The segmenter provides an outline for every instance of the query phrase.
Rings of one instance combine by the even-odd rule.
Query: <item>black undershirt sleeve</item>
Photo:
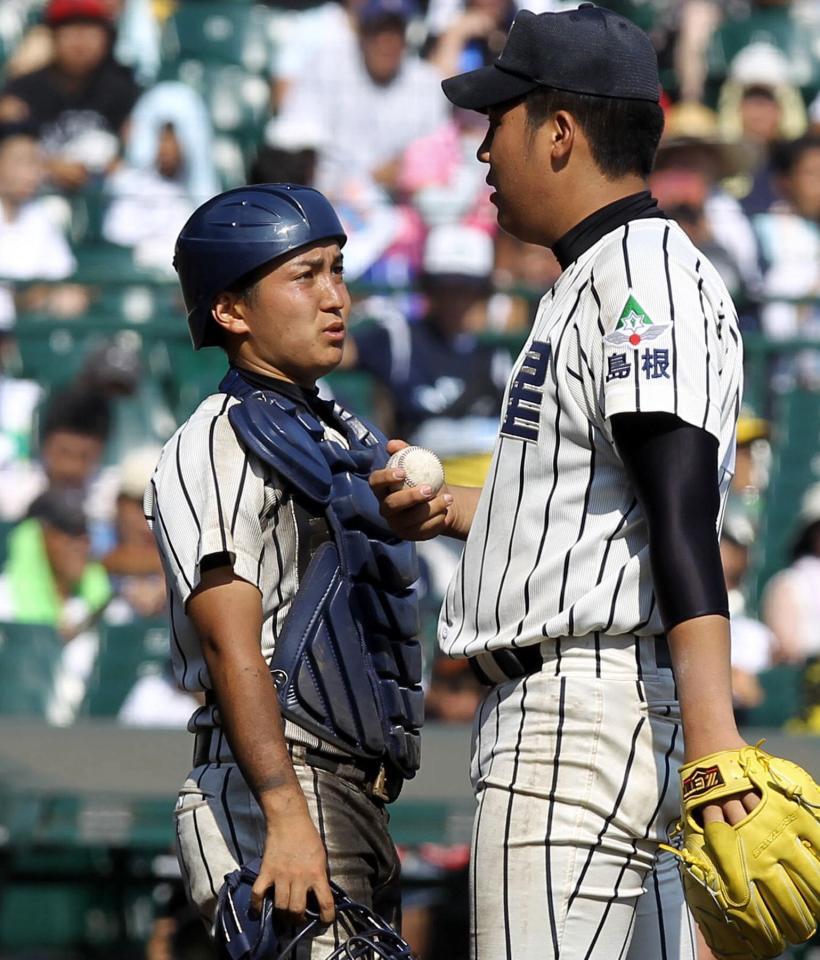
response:
[[[721,563],[716,525],[720,504],[717,463],[718,441],[710,434],[667,413],[631,413],[612,416],[612,430],[616,447],[632,483],[647,524],[652,572],[656,599],[665,629],[669,630],[687,620],[708,615],[729,616],[727,596]]]

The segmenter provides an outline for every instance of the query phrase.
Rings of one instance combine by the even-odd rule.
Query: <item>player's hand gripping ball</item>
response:
[[[406,475],[404,482],[404,488],[420,487],[427,485],[431,487],[435,495],[444,483],[444,472],[442,464],[437,455],[428,449],[418,446],[407,446],[391,456],[386,465],[386,469],[402,469]]]

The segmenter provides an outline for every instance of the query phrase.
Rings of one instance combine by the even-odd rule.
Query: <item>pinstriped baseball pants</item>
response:
[[[683,755],[679,710],[671,669],[657,669],[653,643],[629,637],[596,637],[543,641],[541,672],[491,687],[478,712],[474,725],[471,776],[477,800],[471,867],[472,959],[485,960],[695,960],[694,931],[672,855],[658,855],[658,844],[680,812],[677,770]]]
[[[181,790],[175,810],[177,855],[189,900],[197,907],[208,926],[212,925],[218,892],[226,874],[236,869],[238,865],[261,855],[265,837],[265,821],[260,809],[235,762],[215,760],[192,770]],[[308,804],[309,811],[327,849],[330,876],[354,899],[369,906],[398,929],[400,925],[400,863],[387,828],[389,818],[385,808],[371,800],[358,785],[341,776],[307,765],[293,756],[294,770]],[[294,960],[324,960],[346,937],[335,922],[312,940],[299,945]]]

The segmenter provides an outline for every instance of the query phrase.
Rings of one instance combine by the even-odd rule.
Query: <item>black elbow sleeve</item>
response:
[[[720,556],[717,527],[720,499],[717,475],[717,440],[706,431],[690,425],[669,414],[626,414],[613,417],[612,424],[616,446],[632,482],[648,527],[650,555],[655,595],[664,625],[667,630],[686,620],[712,614],[728,617],[728,603]]]

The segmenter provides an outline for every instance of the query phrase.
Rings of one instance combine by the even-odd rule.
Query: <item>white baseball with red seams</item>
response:
[[[427,448],[416,446],[408,446],[393,454],[388,461],[387,468],[404,470],[406,474],[404,482],[404,487],[413,487],[429,485],[436,494],[445,481],[443,466],[437,455]]]

